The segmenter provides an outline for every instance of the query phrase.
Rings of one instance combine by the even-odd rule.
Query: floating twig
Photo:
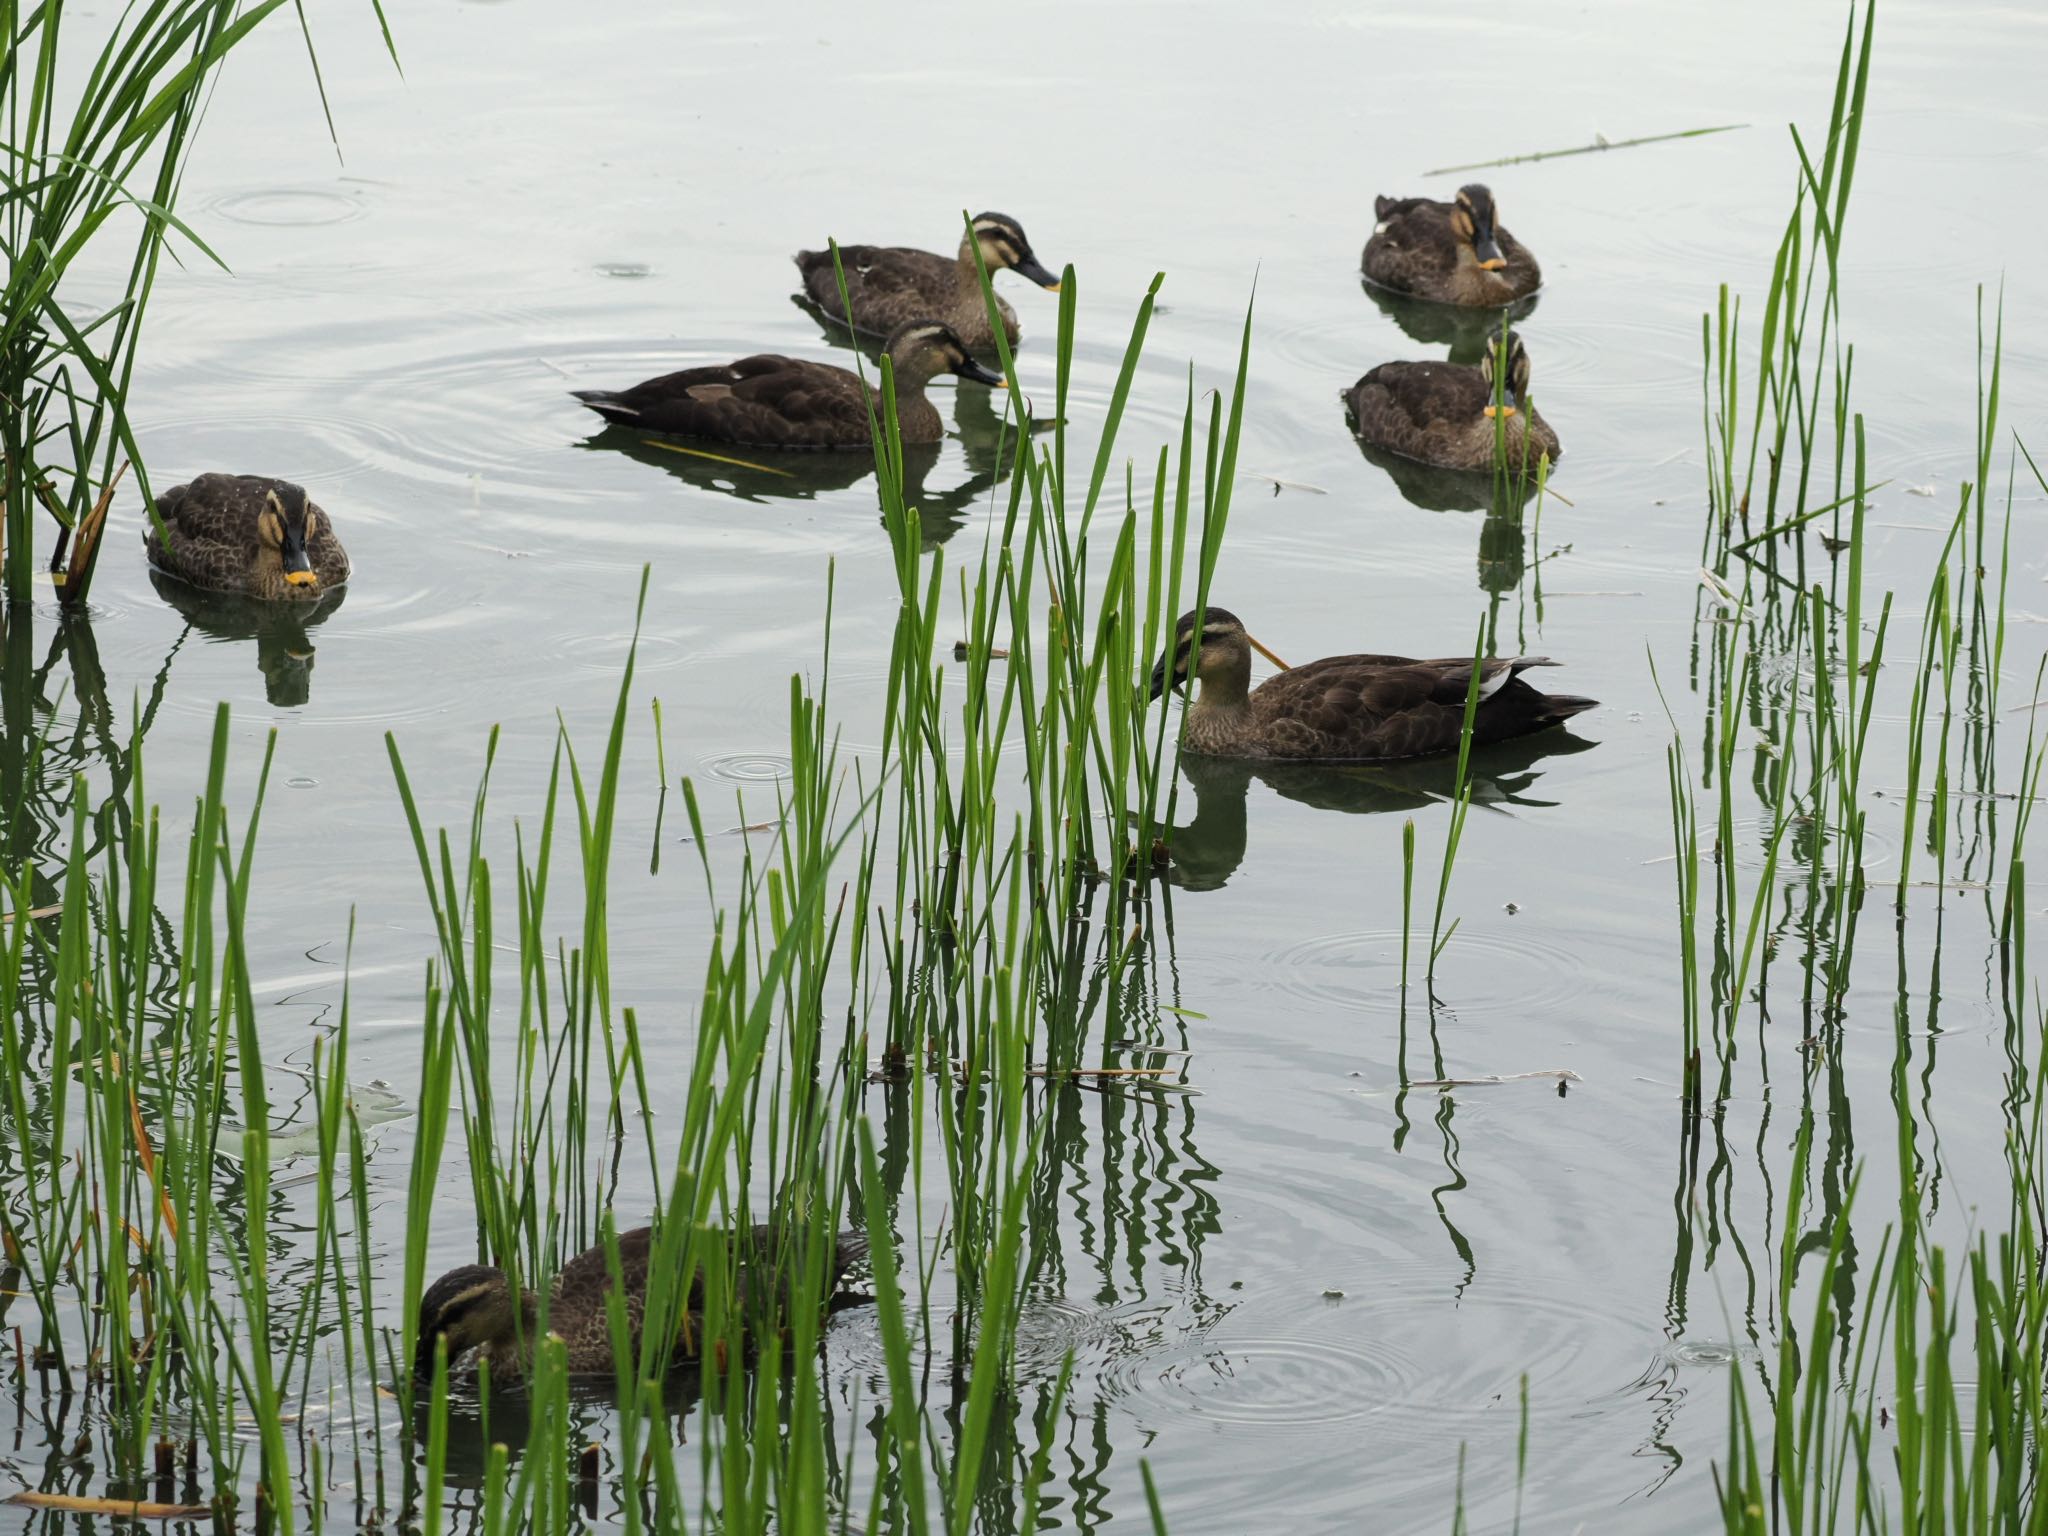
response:
[[[733,456],[649,438],[644,440],[648,446],[670,452],[730,465],[784,478],[792,478],[794,472]]]
[[[149,1501],[52,1493],[23,1489],[0,1501],[12,1505],[82,1514],[102,1514],[128,1519],[166,1520],[199,1518],[212,1514],[211,1506],[205,1505],[160,1503]]]
[[[1424,175],[1439,175],[1525,163],[1717,134],[1749,128],[1750,124],[1741,123],[1706,127],[1612,141],[1599,134],[1593,143],[1573,148],[1538,152],[1473,163],[1430,169]]]
[[[1452,1078],[1412,1081],[1407,1086],[1413,1089],[1444,1089],[1473,1086],[1489,1086],[1528,1080],[1555,1080],[1561,1082],[1579,1083],[1583,1081],[1579,1074],[1569,1069],[1540,1069],[1508,1074],[1491,1074],[1468,1078]]]
[[[1808,523],[1861,497],[1866,497],[1892,483],[1889,478],[1780,524],[1773,525],[1731,547],[1729,553],[1740,553],[1768,540],[1790,533]]]

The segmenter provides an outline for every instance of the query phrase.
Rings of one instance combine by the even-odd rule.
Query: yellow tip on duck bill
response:
[[[1247,632],[1245,638],[1254,650],[1283,671],[1291,670],[1288,664]]]
[[[1060,280],[1056,280],[1052,282],[1044,285],[1045,291],[1053,293],[1057,293],[1061,291],[1062,284]]]
[[[319,579],[315,573],[310,570],[286,572],[285,579],[287,583],[296,586],[317,586]]]
[[[1484,409],[1484,415],[1489,419],[1495,418],[1497,413],[1501,418],[1512,417],[1516,414],[1516,407],[1510,404],[1498,408],[1489,404]]]
[[[1490,271],[1495,271],[1504,269],[1508,263],[1504,259],[1499,257],[1479,262],[1482,269]]]

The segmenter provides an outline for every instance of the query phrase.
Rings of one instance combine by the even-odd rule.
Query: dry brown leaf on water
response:
[[[149,1501],[50,1493],[23,1488],[0,1502],[19,1506],[83,1514],[101,1514],[136,1519],[165,1520],[209,1517],[213,1512],[209,1505],[159,1503]]]

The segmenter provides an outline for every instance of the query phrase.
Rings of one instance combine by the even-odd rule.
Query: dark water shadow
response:
[[[1497,598],[1518,588],[1527,571],[1524,517],[1536,494],[1535,477],[1452,470],[1420,463],[1359,440],[1360,454],[1387,474],[1402,498],[1418,509],[1435,512],[1484,512],[1478,544],[1477,577],[1480,588]]]
[[[157,594],[182,615],[191,629],[217,642],[255,641],[257,667],[264,677],[266,699],[273,707],[300,708],[309,702],[315,647],[307,632],[325,622],[345,601],[347,586],[330,588],[315,600],[288,603],[260,602],[234,595],[202,591],[152,569],[149,576]]]
[[[1448,800],[1455,791],[1456,761],[1449,756],[1377,765],[1334,766],[1265,762],[1183,755],[1179,768],[1193,789],[1196,807],[1190,820],[1167,831],[1172,857],[1168,881],[1187,890],[1220,889],[1242,864],[1248,852],[1248,789],[1255,779],[1283,797],[1318,809],[1358,815],[1411,811]],[[1583,752],[1598,744],[1558,727],[1494,746],[1476,748],[1471,757],[1472,800],[1476,808],[1547,807],[1557,803],[1533,794],[1543,759]]]
[[[886,335],[856,330],[841,320],[829,314],[803,291],[797,291],[790,295],[793,304],[811,318],[818,327],[821,339],[831,346],[860,353],[873,365],[878,365]]]
[[[1430,347],[1448,347],[1450,362],[1474,367],[1481,361],[1490,340],[1498,336],[1504,322],[1517,324],[1536,310],[1539,296],[1532,294],[1505,308],[1480,308],[1435,302],[1381,288],[1361,276],[1361,287],[1374,304],[1411,340]]]
[[[1491,472],[1448,469],[1419,462],[1358,439],[1357,446],[1365,459],[1388,474],[1402,498],[1418,509],[1437,512],[1485,512],[1489,517],[1518,518],[1535,496],[1537,487],[1534,475],[1497,477]]]
[[[487,1392],[475,1371],[463,1370],[450,1378],[447,1402],[444,1477],[447,1488],[479,1494],[488,1488],[491,1462],[496,1447],[513,1447],[507,1466],[516,1474],[537,1419],[544,1427],[554,1408],[545,1401],[537,1405],[522,1381],[491,1385]],[[615,1379],[601,1374],[571,1376],[563,1386],[570,1419],[581,1428],[571,1443],[592,1446],[599,1452],[599,1481],[594,1489],[572,1476],[571,1496],[579,1500],[594,1491],[605,1507],[616,1505],[621,1495],[616,1429],[620,1403]],[[661,1410],[676,1446],[687,1443],[689,1421],[705,1399],[705,1381],[698,1361],[677,1360],[661,1380]],[[818,1342],[819,1370],[828,1381],[835,1372],[833,1319],[875,1305],[871,1294],[842,1290],[826,1299],[827,1325]],[[431,1419],[431,1388],[418,1387],[413,1407],[414,1447],[422,1451],[427,1444]],[[750,1399],[758,1392],[762,1368],[751,1354],[744,1366],[729,1377],[727,1390],[744,1391]],[[783,1401],[800,1377],[787,1359],[779,1370]],[[423,1458],[407,1469],[417,1478],[425,1473]]]

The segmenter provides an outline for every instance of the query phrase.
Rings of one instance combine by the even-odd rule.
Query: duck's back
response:
[[[1381,654],[1355,654],[1324,659],[1274,676],[1249,695],[1261,754],[1276,758],[1315,758],[1327,761],[1373,761],[1425,756],[1458,749],[1472,667],[1471,657],[1417,659]],[[1518,676],[1526,668],[1553,664],[1545,658],[1492,658],[1481,664],[1481,697],[1474,718],[1475,742],[1507,740],[1554,724],[1592,706],[1593,700],[1541,693]]]
[[[604,1298],[611,1287],[610,1261],[602,1243],[575,1256],[560,1271],[552,1287],[550,1327],[565,1339],[571,1370],[580,1373],[612,1370],[611,1340]],[[653,1230],[644,1226],[618,1235],[619,1260],[629,1337],[635,1350],[640,1344],[653,1252]],[[742,1307],[750,1274],[778,1260],[775,1228],[765,1223],[748,1228],[745,1248],[738,1256]],[[848,1269],[866,1255],[867,1239],[856,1231],[837,1234],[826,1290],[828,1298]],[[687,1307],[692,1315],[701,1314],[704,1302],[701,1262],[693,1281]],[[787,1277],[777,1276],[785,1295]]]
[[[979,283],[966,283],[958,260],[915,248],[863,245],[840,247],[840,256],[852,309],[852,329],[880,337],[913,320],[938,319],[951,325],[970,348],[981,349],[993,344]],[[799,252],[796,258],[808,297],[828,316],[848,324],[831,250]],[[1018,334],[1013,310],[999,296],[996,302],[1008,339],[1014,342]]]
[[[645,431],[710,439],[741,445],[786,448],[866,447],[870,442],[868,407],[858,376],[834,366],[765,353],[731,363],[680,370],[619,391],[576,391],[577,397],[608,420]],[[912,413],[904,401],[905,440],[911,440]],[[936,440],[935,431],[918,440]]]
[[[1408,457],[1438,464],[1470,455],[1457,452],[1479,421],[1492,425],[1483,413],[1493,397],[1482,372],[1476,368],[1441,362],[1393,362],[1377,366],[1361,378],[1347,396],[1358,434],[1366,441]]]
[[[1377,284],[1399,292],[1424,294],[1446,282],[1456,263],[1457,238],[1450,225],[1450,205],[1425,198],[1388,199],[1378,199],[1376,226],[1363,251],[1361,264],[1364,275]]]

